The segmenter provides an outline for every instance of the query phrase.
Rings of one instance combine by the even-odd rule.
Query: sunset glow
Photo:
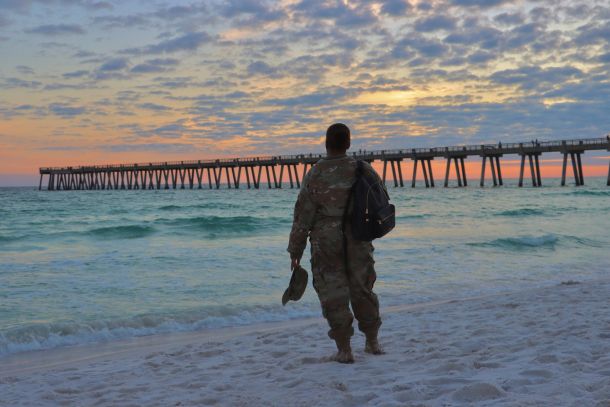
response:
[[[38,0],[23,2],[0,2],[0,185],[34,184],[38,167],[100,163],[202,159],[219,157],[323,152],[323,133],[329,124],[340,120],[353,128],[353,149],[390,149],[605,136],[610,130],[610,59],[609,48],[610,6],[607,1],[512,1],[444,0],[429,2],[394,0],[364,1],[186,1],[156,2],[72,0]],[[586,175],[607,175],[607,161],[585,154]],[[543,176],[556,176],[560,163],[543,161]],[[479,162],[467,163],[473,178],[480,170]],[[513,166],[506,162],[506,177],[516,176]]]

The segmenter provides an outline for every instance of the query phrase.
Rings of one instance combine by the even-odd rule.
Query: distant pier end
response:
[[[309,168],[324,155],[318,154],[299,154],[283,156],[249,157],[226,159],[84,166],[72,167],[40,167],[39,191],[47,175],[47,190],[102,190],[185,189],[220,188],[223,171],[229,188],[238,188],[246,182],[247,188],[259,189],[265,180],[268,188],[283,188],[287,172],[290,188],[300,188],[302,178]],[[561,185],[566,185],[569,158],[576,187],[585,184],[581,156],[587,151],[603,150],[610,151],[610,136],[602,138],[576,139],[555,141],[488,144],[465,146],[367,151],[351,152],[352,157],[370,162],[383,161],[382,179],[385,184],[388,165],[391,169],[395,186],[405,186],[400,162],[408,158],[414,162],[411,186],[415,187],[420,166],[425,187],[435,187],[431,161],[437,158],[446,160],[444,186],[448,187],[452,161],[455,171],[459,188],[468,185],[465,168],[465,160],[472,156],[482,158],[480,186],[484,187],[486,168],[488,159],[494,186],[503,186],[500,158],[506,155],[516,155],[520,157],[519,187],[523,186],[527,162],[533,188],[541,186],[540,158],[543,153],[561,153],[563,157]],[[610,164],[606,184],[610,187]],[[301,166],[301,175],[297,172]]]

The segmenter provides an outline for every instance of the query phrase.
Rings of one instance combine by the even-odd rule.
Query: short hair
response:
[[[345,124],[341,123],[335,123],[328,128],[326,132],[326,148],[330,150],[337,151],[343,151],[347,150],[350,146],[350,130]]]

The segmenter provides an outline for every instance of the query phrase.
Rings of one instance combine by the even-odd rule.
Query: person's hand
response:
[[[291,271],[295,269],[295,267],[299,266],[300,263],[300,259],[295,257],[291,257]]]

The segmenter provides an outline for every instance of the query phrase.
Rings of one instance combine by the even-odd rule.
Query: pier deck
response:
[[[39,189],[42,189],[44,177],[48,177],[47,190],[159,189],[194,188],[220,188],[224,171],[227,188],[239,188],[245,179],[247,188],[259,188],[264,180],[268,188],[282,188],[287,171],[290,188],[299,187],[306,171],[324,155],[310,153],[293,155],[249,157],[209,160],[158,162],[68,167],[44,167],[39,169],[40,177]],[[584,185],[584,180],[581,155],[588,151],[602,150],[610,151],[610,137],[579,139],[536,142],[486,144],[478,145],[349,152],[356,158],[370,162],[383,161],[383,179],[385,183],[388,166],[392,169],[394,186],[405,186],[400,162],[407,159],[415,161],[411,186],[415,187],[420,166],[426,187],[435,187],[431,161],[437,158],[446,160],[444,186],[448,187],[452,161],[456,172],[458,186],[468,186],[464,162],[469,156],[482,157],[480,186],[484,186],[486,169],[488,159],[494,186],[503,186],[500,158],[506,155],[517,155],[521,158],[519,184],[523,187],[527,161],[533,187],[541,187],[540,156],[545,153],[559,153],[563,155],[562,178],[561,185],[566,185],[569,157],[576,186]],[[610,187],[610,164],[607,183]],[[300,165],[301,175],[297,172]]]

